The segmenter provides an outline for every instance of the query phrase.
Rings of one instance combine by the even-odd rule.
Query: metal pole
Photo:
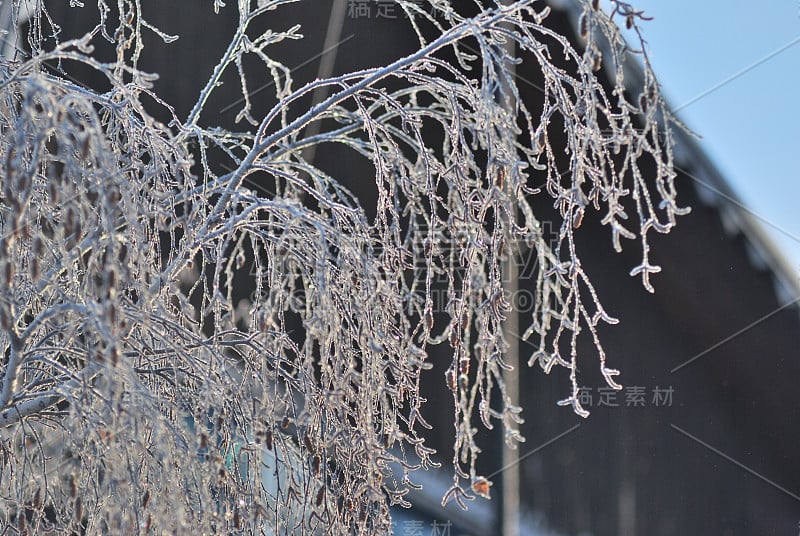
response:
[[[519,290],[519,269],[513,256],[514,248],[508,247],[507,256],[503,261],[503,274],[505,291],[510,298],[512,307],[504,323],[504,338],[508,345],[505,361],[511,366],[511,370],[506,370],[503,375],[509,401],[513,405],[519,405],[519,313],[513,305]],[[503,445],[502,466],[507,468],[502,477],[502,524],[504,536],[519,536],[520,500],[520,483],[519,452],[518,448],[510,448],[503,437]],[[513,117],[515,105],[510,94],[506,94],[503,105]],[[503,47],[509,56],[514,57],[516,46],[515,41],[508,39]],[[506,67],[508,79],[515,77],[515,64],[510,63]],[[511,181],[506,180],[505,185],[506,192],[512,200]],[[516,210],[512,210],[512,217],[516,218]],[[511,0],[504,0],[503,4],[509,4]]]
[[[343,26],[348,4],[347,0],[333,0],[329,22],[322,51],[326,51],[321,57],[317,75],[318,80],[328,78],[333,75],[337,53],[337,45],[340,41]],[[312,100],[312,106],[321,102],[328,96],[329,88],[325,86],[320,86],[314,89]],[[305,130],[304,137],[308,138],[319,134],[322,122],[318,120],[310,123]],[[303,151],[302,156],[305,161],[312,164],[315,157],[316,143],[306,147]]]

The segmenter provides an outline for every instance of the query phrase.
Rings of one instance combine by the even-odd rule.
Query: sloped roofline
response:
[[[682,129],[674,129],[673,134],[676,142],[674,152],[677,171],[691,179],[698,197],[704,204],[716,208],[728,236],[734,237],[740,234],[744,237],[748,256],[754,269],[770,271],[779,303],[787,303],[800,299],[800,280],[788,259],[766,232],[760,220],[765,221],[747,208],[698,142],[693,134]],[[579,19],[584,9],[578,0],[547,0],[549,6],[567,13],[572,29],[572,37],[577,42],[583,41],[578,30]],[[626,88],[633,89],[642,86],[644,80],[642,64],[630,55],[625,58]],[[610,81],[615,76],[609,63],[604,62],[603,71]],[[611,53],[607,43],[598,43],[604,56],[608,57]]]

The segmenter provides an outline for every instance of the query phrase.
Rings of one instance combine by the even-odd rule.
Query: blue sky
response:
[[[699,142],[745,205],[760,218],[773,225],[760,222],[767,233],[785,254],[796,275],[800,276],[800,126],[800,0],[770,0],[763,2],[736,0],[629,0],[636,8],[655,18],[643,25],[645,37],[648,41],[651,60],[666,97],[681,119],[702,137]],[[705,92],[709,93],[686,105]]]

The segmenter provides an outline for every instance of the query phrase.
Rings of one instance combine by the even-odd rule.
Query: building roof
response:
[[[786,257],[780,250],[764,229],[765,224],[784,234],[790,234],[754,213],[738,196],[732,187],[699,144],[697,136],[688,130],[674,129],[676,169],[690,179],[698,198],[707,205],[716,208],[726,231],[730,237],[743,236],[752,267],[758,270],[767,270],[771,273],[779,300],[783,303],[800,300],[800,282]],[[567,13],[576,39],[580,39],[578,27],[583,8],[578,0],[547,0],[550,5]],[[643,73],[641,63],[632,55],[628,55],[626,65],[626,86],[631,89],[642,87]],[[614,75],[609,65],[604,63],[605,75],[611,80]],[[609,50],[603,50],[605,56]],[[800,238],[789,235],[796,240]]]

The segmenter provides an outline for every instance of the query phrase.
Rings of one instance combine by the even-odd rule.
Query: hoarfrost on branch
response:
[[[298,27],[252,35],[251,26],[292,0],[213,2],[213,10],[238,9],[239,26],[188,117],[179,117],[152,89],[153,75],[138,68],[145,34],[175,40],[149,23],[138,1],[121,0],[112,8],[98,0],[96,26],[81,39],[58,41],[57,25],[40,1],[30,15],[28,49],[0,62],[0,312],[2,464],[0,470],[3,522],[9,525],[99,532],[262,533],[387,533],[390,504],[404,504],[414,469],[435,465],[425,438],[425,404],[419,376],[431,367],[427,352],[436,345],[450,348],[452,361],[445,378],[454,400],[454,485],[445,498],[463,504],[475,491],[476,425],[501,424],[510,443],[519,441],[520,411],[505,394],[503,321],[512,310],[502,282],[502,263],[525,247],[536,253],[535,298],[528,338],[538,349],[529,359],[548,372],[557,364],[570,370],[569,395],[561,403],[586,416],[578,400],[577,360],[578,331],[587,329],[595,341],[601,371],[609,385],[619,389],[596,332],[599,322],[612,323],[581,263],[574,239],[585,216],[601,218],[617,251],[625,238],[639,240],[643,260],[632,271],[651,292],[648,235],[669,232],[680,213],[673,182],[672,117],[665,107],[644,49],[635,52],[621,40],[617,20],[637,30],[642,14],[618,1],[610,14],[597,9],[597,2],[582,2],[580,48],[548,27],[548,6],[529,0],[481,7],[478,16],[464,17],[449,1],[397,2],[418,34],[419,50],[392,63],[294,87],[291,70],[270,54],[272,44],[303,37]],[[378,210],[369,218],[361,200],[304,156],[305,147],[341,145],[373,164]],[[243,97],[236,132],[219,128],[204,110],[224,73],[238,72]],[[267,111],[253,107],[244,59],[259,59],[272,76],[277,105]],[[544,77],[539,114],[529,109],[509,68],[524,56]],[[77,85],[47,66],[79,62],[105,76],[112,89],[103,93]],[[548,195],[559,216],[557,237],[549,236],[531,202]],[[633,53],[644,63],[643,80],[633,97],[624,65]],[[328,98],[297,115],[291,105],[324,85]],[[103,38],[113,43],[116,59],[101,62],[92,49]],[[256,287],[249,300],[234,303],[234,286],[244,279]],[[151,118],[144,100],[173,117],[167,126]],[[434,303],[436,281],[447,281],[445,308]],[[604,67],[617,85],[607,92],[598,76]],[[656,163],[654,177],[639,171],[643,159]],[[303,136],[309,124],[329,119],[315,135]],[[226,154],[227,167],[208,157],[209,151]],[[559,170],[556,161],[566,151],[570,167]],[[92,10],[91,2],[72,2],[76,9]]]

